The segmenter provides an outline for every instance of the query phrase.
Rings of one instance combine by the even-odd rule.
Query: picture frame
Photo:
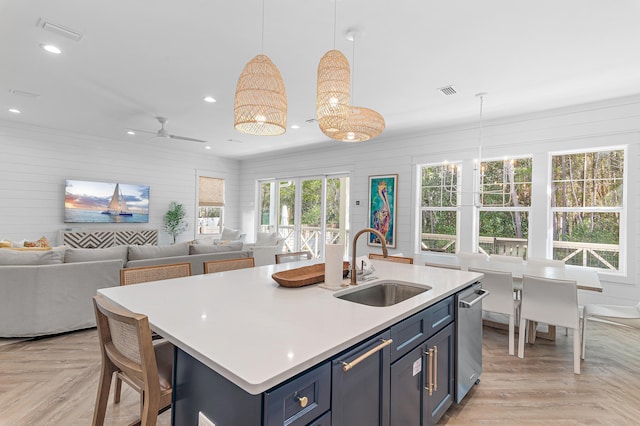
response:
[[[398,181],[398,174],[390,174],[384,175],[369,176],[369,194],[368,219],[369,227],[375,229],[385,236],[385,239],[387,248],[396,248],[396,212]],[[370,246],[382,246],[379,237],[370,232],[366,243]]]

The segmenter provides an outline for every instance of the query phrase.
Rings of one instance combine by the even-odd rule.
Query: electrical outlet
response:
[[[209,419],[201,412],[199,412],[198,419],[198,426],[215,426],[215,423],[213,422]]]

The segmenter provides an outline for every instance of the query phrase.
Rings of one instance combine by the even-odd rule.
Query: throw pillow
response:
[[[273,246],[277,245],[277,236],[275,232],[271,232],[273,233],[257,233],[257,236],[255,246]]]
[[[200,239],[196,239],[194,242],[194,244],[203,245],[212,245],[214,244],[214,240],[213,237],[207,237]]]
[[[221,245],[215,245],[210,246],[206,245],[191,245],[189,249],[189,254],[193,255],[198,254],[218,253],[223,252],[241,251],[243,246],[243,242],[232,242],[227,244]]]
[[[3,250],[0,253],[0,265],[48,265],[57,263],[61,263],[61,261],[57,262],[53,250],[41,251],[25,251]],[[59,260],[59,255],[57,257]]]
[[[148,245],[140,246],[132,245],[128,246],[128,260],[138,260],[158,258],[178,256],[185,256],[189,254],[189,245],[184,243],[167,246],[160,246]]]
[[[239,238],[241,231],[230,228],[224,227],[221,234],[220,240],[236,240]]]
[[[120,246],[116,246],[107,248],[97,248],[93,249],[87,248],[71,248],[67,250],[65,257],[65,263],[90,262],[95,261],[119,259],[126,263],[128,254],[128,246],[124,245]]]

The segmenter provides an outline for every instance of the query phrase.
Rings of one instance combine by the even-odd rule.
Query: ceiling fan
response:
[[[136,132],[146,133],[155,135],[154,138],[161,138],[170,139],[183,140],[202,143],[206,143],[206,141],[204,140],[182,136],[170,134],[167,131],[164,127],[165,123],[167,123],[168,119],[164,117],[156,117],[161,125],[161,127],[158,131],[154,132],[142,130],[130,129]]]

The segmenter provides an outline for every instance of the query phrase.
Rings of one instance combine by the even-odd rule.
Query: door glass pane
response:
[[[301,198],[301,230],[299,240],[299,246],[301,251],[308,251],[312,253],[314,257],[319,257],[321,253],[321,249],[322,239],[320,238],[322,214],[322,179],[304,179],[301,184],[302,189]]]
[[[340,178],[327,178],[326,201],[326,229],[325,242],[332,244],[344,244],[345,248],[345,256],[348,252],[349,240],[348,220],[349,216],[348,205],[349,207],[349,177],[342,177]]]
[[[272,206],[273,182],[262,182],[260,185],[260,199],[259,203],[260,207],[259,214],[259,232],[267,232],[271,229],[275,229],[276,222],[275,211],[275,206]]]
[[[278,182],[279,190],[278,227],[279,235],[285,239],[286,250],[295,251],[295,238],[294,234],[296,185],[295,181],[291,180]]]

